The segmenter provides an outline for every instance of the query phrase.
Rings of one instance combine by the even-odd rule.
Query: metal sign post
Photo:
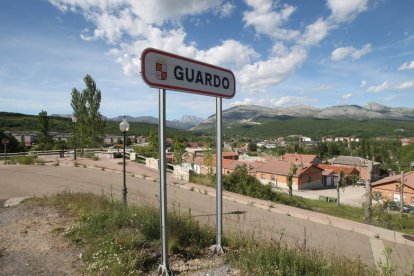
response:
[[[235,77],[232,71],[216,66],[152,48],[148,48],[143,51],[141,55],[141,74],[143,79],[150,87],[159,88],[159,151],[160,189],[160,203],[161,215],[160,219],[161,249],[161,254],[162,262],[158,269],[158,273],[164,275],[169,275],[168,257],[167,194],[166,168],[165,135],[166,110],[165,95],[166,89],[179,91],[216,97],[217,139],[216,170],[216,215],[217,237],[216,243],[213,247],[216,253],[223,253],[222,242],[222,98],[231,98],[235,95],[236,89]]]
[[[216,244],[212,248],[216,254],[220,254],[224,253],[222,246],[222,203],[222,99],[218,97],[216,99]]]
[[[165,132],[165,124],[166,120],[165,115],[166,111],[165,96],[165,89],[159,89],[159,161],[160,183],[160,204],[161,208],[160,225],[161,239],[162,243],[161,254],[162,261],[160,267],[159,265],[158,273],[162,275],[169,275],[168,258],[168,243],[167,230],[168,232],[167,223],[167,190],[166,171]]]

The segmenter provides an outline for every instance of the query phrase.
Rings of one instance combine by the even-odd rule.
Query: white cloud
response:
[[[253,27],[258,34],[265,35],[275,41],[268,57],[263,58],[250,46],[232,39],[226,39],[208,49],[200,49],[195,41],[189,39],[181,21],[187,16],[195,16],[208,12],[218,16],[230,16],[235,7],[232,1],[218,0],[202,0],[164,1],[144,0],[139,1],[127,0],[49,0],[49,2],[64,12],[70,11],[81,14],[96,27],[83,30],[80,34],[84,40],[104,39],[112,48],[106,53],[115,58],[116,62],[120,64],[125,74],[140,74],[140,54],[145,47],[152,47],[227,67],[235,71],[237,79],[242,86],[241,90],[254,93],[275,85],[285,80],[306,61],[310,47],[317,45],[326,37],[331,29],[336,27],[326,19],[320,18],[305,27],[303,33],[299,30],[292,30],[284,27],[296,10],[294,6],[271,0],[245,0],[249,10],[243,14],[244,27]],[[358,58],[371,49],[356,50],[350,55],[354,58]],[[288,47],[282,41],[290,43]],[[331,11],[338,11],[336,6]]]
[[[274,3],[273,0],[245,0],[246,4],[252,8],[252,10],[243,13],[243,20],[245,23],[245,27],[252,26],[258,34],[263,34],[276,39],[291,40],[296,38],[300,35],[300,31],[282,28],[282,25],[289,20],[290,16],[295,12],[296,8],[293,6],[286,4],[282,6],[278,2]]]
[[[368,9],[368,0],[327,0],[327,4],[332,13],[331,16],[332,20],[339,23],[352,21],[359,14],[364,11]]]
[[[367,81],[363,80],[362,82],[361,80],[360,88],[364,88],[367,84]]]
[[[407,89],[414,88],[414,82],[410,81],[406,82],[404,82],[396,86],[397,89]]]
[[[331,54],[331,59],[335,61],[338,61],[343,59],[349,56],[350,57],[355,60],[359,59],[363,56],[371,52],[372,48],[371,44],[367,43],[369,44],[366,44],[360,49],[359,50],[351,46],[347,47],[341,47],[334,50]]]
[[[340,97],[344,100],[347,100],[353,96],[353,94],[351,93],[347,93],[349,94],[345,94]]]
[[[218,14],[221,16],[219,17],[230,17],[236,7],[236,6],[229,2],[225,3],[219,8]]]
[[[368,87],[367,92],[374,93],[375,93],[385,90],[390,89],[391,87],[388,82],[389,81],[384,81],[383,83],[377,86],[372,86]]]
[[[227,40],[222,42],[222,44],[211,48],[206,51],[201,50],[196,52],[195,58],[199,60],[206,61],[213,64],[220,64],[220,65],[232,68],[236,70],[240,69],[243,65],[248,64],[254,61],[259,58],[259,54],[252,48],[248,46],[244,45],[237,41],[233,40]]]
[[[318,20],[311,24],[307,26],[305,32],[302,37],[300,43],[305,45],[308,46],[318,45],[328,34],[330,28],[331,28],[328,23],[324,20],[322,19],[318,19]]]
[[[410,61],[412,62],[407,62],[402,64],[399,68],[398,70],[400,71],[405,70],[407,70],[414,69],[414,61]]]
[[[270,86],[278,84],[290,76],[294,70],[301,66],[307,57],[307,51],[300,47],[295,47],[283,55],[272,56],[267,60],[263,61],[259,61],[253,64],[248,64],[243,67],[239,73],[239,82],[244,86],[246,90],[251,92],[260,91]]]

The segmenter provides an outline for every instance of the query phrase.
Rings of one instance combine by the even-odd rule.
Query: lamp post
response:
[[[73,132],[74,136],[73,134],[74,142],[74,160],[77,160],[76,149],[76,125],[77,119],[74,115],[72,118],[73,126]]]
[[[4,164],[8,163],[7,162],[7,146],[9,143],[9,138],[5,137],[2,139],[2,143],[4,146]]]
[[[125,206],[127,205],[127,195],[126,178],[125,159],[125,155],[126,137],[126,133],[129,129],[129,124],[124,116],[123,120],[122,121],[119,126],[120,128],[120,130],[123,134],[123,198]]]

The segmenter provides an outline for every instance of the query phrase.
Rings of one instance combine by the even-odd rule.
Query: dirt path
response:
[[[64,237],[64,231],[72,222],[71,218],[52,208],[21,204],[17,206],[8,208],[0,208],[0,275],[82,275],[81,270],[82,262],[80,258],[81,250],[74,247],[69,240]]]

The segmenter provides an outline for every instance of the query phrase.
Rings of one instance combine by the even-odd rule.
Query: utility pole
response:
[[[401,171],[400,188],[400,217],[403,217],[404,209],[404,196],[403,198],[404,194],[404,171]]]
[[[373,166],[373,161],[369,161],[368,164],[368,178],[365,182],[366,191],[365,200],[365,221],[368,225],[369,224],[371,223],[372,213],[372,201],[371,192],[372,194],[371,187],[372,174]]]

